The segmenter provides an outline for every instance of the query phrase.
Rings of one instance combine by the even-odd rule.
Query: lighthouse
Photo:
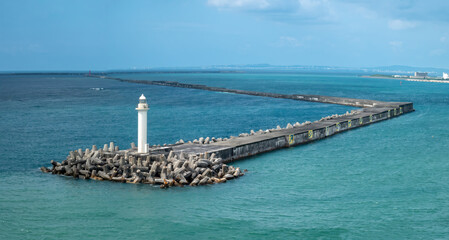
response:
[[[149,147],[147,143],[147,112],[149,109],[149,107],[147,103],[146,97],[142,94],[139,99],[139,102],[136,109],[138,112],[138,139],[137,144],[138,142],[138,153],[148,153],[149,149]]]

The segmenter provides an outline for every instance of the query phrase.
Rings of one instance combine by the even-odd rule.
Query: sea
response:
[[[236,161],[232,165],[248,170],[245,176],[222,184],[193,187],[177,187],[166,189],[144,184],[139,185],[79,179],[42,173],[38,168],[50,165],[50,160],[63,161],[71,150],[89,148],[93,145],[100,147],[112,141],[124,150],[137,140],[137,113],[135,109],[140,95],[144,94],[149,101],[148,124],[148,138],[151,145],[193,140],[202,137],[227,137],[254,130],[284,127],[289,123],[313,121],[332,114],[342,114],[355,108],[344,106],[186,89],[138,84],[74,75],[0,75],[0,239],[285,239],[449,239],[449,84],[414,82],[363,77],[356,73],[228,72],[172,72],[168,73],[119,73],[110,75],[128,79],[174,81],[237,89],[290,94],[315,94],[386,101],[412,101],[416,111],[397,118],[348,131],[310,144],[275,151]]]

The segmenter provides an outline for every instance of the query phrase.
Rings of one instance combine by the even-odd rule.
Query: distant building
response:
[[[447,73],[443,73],[443,79],[446,79],[444,80],[449,79],[449,74]]]
[[[423,77],[424,78],[428,76],[428,73],[426,72],[421,73],[419,72],[415,72],[414,76],[417,77]]]

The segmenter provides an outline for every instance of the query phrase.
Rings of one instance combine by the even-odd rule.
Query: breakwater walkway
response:
[[[144,84],[214,91],[265,97],[280,98],[304,101],[351,106],[362,108],[347,114],[328,116],[311,123],[307,122],[302,124],[297,123],[293,125],[289,124],[286,128],[280,128],[248,133],[243,133],[236,137],[232,137],[228,139],[201,139],[186,143],[182,141],[176,144],[162,147],[151,147],[149,155],[164,152],[168,154],[171,151],[177,154],[183,153],[188,155],[211,154],[222,159],[225,163],[261,153],[283,148],[300,145],[325,138],[353,129],[368,125],[400,116],[414,111],[413,102],[389,102],[361,99],[347,98],[316,95],[292,94],[293,95],[231,89],[207,86],[203,85],[182,83],[170,81],[152,81],[127,79],[105,76],[90,76],[94,77],[139,84]]]

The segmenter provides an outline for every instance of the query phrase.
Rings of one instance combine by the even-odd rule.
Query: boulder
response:
[[[194,186],[199,185],[197,184],[201,181],[200,180],[198,177],[194,179],[190,184],[190,186]]]
[[[198,185],[203,185],[207,184],[210,178],[209,177],[205,177],[199,181]]]
[[[225,179],[230,180],[234,178],[234,175],[229,174],[225,174],[224,177]]]
[[[41,167],[40,170],[45,173],[47,173],[51,172],[51,170],[45,167]]]
[[[202,168],[206,168],[210,165],[211,165],[210,161],[209,161],[205,159],[201,159],[203,160],[199,160],[196,164],[196,167]]]

